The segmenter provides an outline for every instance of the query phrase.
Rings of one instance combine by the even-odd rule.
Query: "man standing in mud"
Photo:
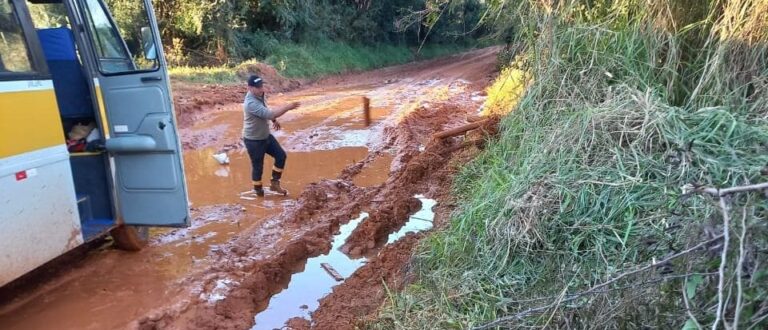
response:
[[[248,89],[244,102],[244,114],[243,139],[252,164],[252,181],[255,194],[261,197],[265,196],[261,179],[263,170],[264,155],[268,154],[275,159],[269,190],[282,195],[287,195],[288,191],[281,187],[280,180],[285,166],[287,155],[270,131],[269,121],[272,121],[272,125],[275,130],[281,129],[277,119],[286,113],[298,107],[300,103],[296,102],[284,106],[271,109],[267,106],[263,79],[253,74],[247,81]]]

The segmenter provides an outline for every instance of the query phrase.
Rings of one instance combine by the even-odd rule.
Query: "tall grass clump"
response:
[[[768,178],[768,2],[753,0],[711,1],[673,0],[589,1],[511,1],[499,9],[525,23],[518,31],[523,69],[532,77],[523,97],[503,120],[499,138],[462,170],[455,183],[459,206],[448,227],[427,238],[415,255],[414,268],[418,279],[402,293],[394,295],[370,327],[387,329],[606,328],[715,329],[719,328],[768,329],[768,195],[763,184]]]

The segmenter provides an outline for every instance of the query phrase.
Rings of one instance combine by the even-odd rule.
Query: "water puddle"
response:
[[[321,298],[331,292],[332,288],[339,283],[323,268],[322,264],[329,264],[340,275],[345,278],[349,276],[358,268],[364,264],[365,260],[361,259],[353,260],[338,250],[343,245],[347,238],[362,220],[369,216],[364,211],[359,217],[340,227],[340,233],[335,236],[329,254],[316,257],[308,260],[303,272],[295,274],[291,277],[289,287],[271,298],[268,308],[256,316],[253,330],[269,330],[282,328],[287,319],[294,317],[302,317],[309,318],[309,313],[317,308]]]
[[[423,194],[414,196],[421,201],[422,205],[421,209],[410,217],[408,222],[398,231],[389,235],[387,242],[387,244],[393,243],[403,237],[410,232],[419,232],[428,230],[433,227],[434,212],[433,209],[437,204],[435,200],[426,198]]]
[[[340,233],[334,236],[331,249],[328,254],[308,259],[303,271],[293,275],[287,288],[272,297],[267,308],[255,316],[255,324],[250,330],[265,330],[282,329],[288,319],[296,317],[311,319],[310,313],[318,308],[320,299],[332,292],[334,286],[342,283],[333,277],[338,276],[342,279],[346,279],[367,262],[367,258],[352,259],[339,250],[353,231],[369,214],[364,212],[355,219],[340,227]],[[422,209],[411,216],[408,222],[398,231],[388,237],[388,244],[393,243],[410,232],[418,232],[431,229],[433,225],[434,214],[433,209],[437,202],[422,195],[416,195],[422,204]]]
[[[184,158],[187,181],[190,187],[189,197],[194,207],[209,205],[240,203],[248,205],[257,205],[267,209],[279,208],[287,198],[270,197],[250,203],[239,198],[239,193],[251,188],[251,167],[249,158],[245,150],[234,151],[229,153],[230,165],[220,165],[213,157],[216,149],[203,149],[184,152]],[[282,181],[282,185],[291,192],[288,199],[295,198],[310,183],[325,179],[335,178],[344,168],[366,158],[369,151],[364,147],[355,147],[332,150],[305,152],[288,152],[287,164]],[[268,155],[265,159],[263,181],[269,181],[273,160]],[[378,174],[380,181],[388,177],[388,170]],[[268,214],[260,214],[256,214],[262,217]]]

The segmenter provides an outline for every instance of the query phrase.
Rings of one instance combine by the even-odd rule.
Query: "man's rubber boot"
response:
[[[259,197],[264,197],[265,193],[263,189],[264,188],[254,188],[253,192]]]
[[[272,180],[271,183],[269,190],[273,192],[285,196],[288,194],[288,191],[282,188],[279,180]]]

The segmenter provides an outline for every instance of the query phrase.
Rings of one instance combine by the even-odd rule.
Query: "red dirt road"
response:
[[[395,289],[404,283],[406,273],[403,267],[420,235],[410,234],[389,245],[386,237],[399,230],[422,205],[415,194],[436,200],[434,226],[444,222],[452,207],[448,190],[456,166],[471,158],[477,147],[454,148],[468,138],[483,142],[480,131],[441,142],[431,141],[432,133],[465,124],[467,117],[476,115],[484,100],[484,89],[495,75],[495,58],[498,48],[488,48],[436,60],[328,78],[290,92],[271,96],[270,105],[300,100],[302,108],[281,118],[283,130],[275,134],[289,154],[283,185],[293,194],[288,198],[269,196],[262,200],[240,199],[239,193],[249,189],[250,175],[248,159],[239,141],[242,116],[242,86],[211,86],[175,85],[194,223],[190,228],[174,230],[154,230],[151,246],[138,253],[120,252],[107,245],[96,248],[19,287],[0,290],[0,329],[251,329],[267,329],[259,315],[270,311],[271,298],[282,291],[303,290],[291,279],[315,266],[308,259],[342,251],[351,261],[364,256],[369,262],[350,274],[320,301],[295,302],[312,320],[291,320],[294,328],[349,329],[376,310],[383,298],[382,280]],[[335,235],[362,212],[370,216],[363,218],[336,247]],[[362,114],[362,96],[370,97],[373,124],[366,128]],[[221,166],[211,156],[220,151],[228,151],[232,164]],[[273,323],[281,325],[296,315],[278,315]]]

